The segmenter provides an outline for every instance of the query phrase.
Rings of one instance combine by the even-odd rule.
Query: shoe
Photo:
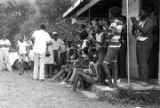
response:
[[[8,69],[9,72],[12,72],[12,69]]]
[[[33,80],[40,80],[38,78],[34,78],[32,77]]]
[[[44,81],[44,79],[40,79],[40,81]]]
[[[67,84],[67,83],[63,81],[64,82],[62,82],[58,84],[63,85]]]
[[[66,84],[65,87],[72,88],[73,86],[74,85]]]

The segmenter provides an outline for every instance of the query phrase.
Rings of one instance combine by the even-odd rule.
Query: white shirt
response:
[[[8,39],[4,40],[2,38],[0,41],[0,45],[5,45],[5,44],[10,46],[11,44],[9,40]],[[4,47],[0,48],[0,50],[7,51],[9,51],[9,47]]]
[[[61,45],[62,43],[63,45],[63,41],[61,39],[57,39],[57,41],[55,41],[54,39],[52,40],[53,50],[59,50]]]
[[[148,37],[143,37],[139,35],[138,34],[137,40],[141,41],[145,41]],[[145,21],[140,21],[139,24],[142,28],[144,27],[145,23]]]
[[[27,48],[28,44],[25,42],[18,41],[17,47],[18,45],[19,49],[19,54],[26,54],[27,52]]]
[[[47,42],[51,41],[51,38],[48,33],[43,30],[37,30],[39,31],[35,31],[32,36],[33,37],[35,41],[33,49],[34,53],[43,54],[46,52],[46,46]]]
[[[64,41],[63,44],[60,44],[60,52],[63,53],[67,51],[67,48],[65,44],[64,45]]]
[[[31,61],[35,60],[34,59],[34,53],[32,49],[31,51],[30,49],[29,54],[28,56]]]
[[[85,39],[82,44],[81,49],[85,49],[84,48],[88,47],[87,44],[88,41],[89,43],[88,39]]]
[[[101,42],[102,41],[101,38],[102,40],[102,35],[105,33],[101,32],[100,34],[98,33],[96,33],[96,41]]]

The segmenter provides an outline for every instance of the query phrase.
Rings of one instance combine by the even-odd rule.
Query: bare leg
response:
[[[63,75],[64,71],[65,73],[64,69],[61,69],[59,73],[56,75],[55,75],[53,79],[56,80],[62,75]]]
[[[114,80],[114,86],[117,87],[117,83],[118,73],[118,63],[117,62],[113,62],[112,64],[112,68]]]
[[[63,80],[66,82],[67,82],[71,76],[73,72],[71,69],[68,73],[67,77]]]
[[[109,83],[108,81],[110,87],[114,86],[112,84],[111,74],[108,67],[108,64],[104,63],[102,63],[102,66],[104,70],[106,75],[107,75],[108,79]]]
[[[79,79],[78,74],[77,75],[76,73],[75,78],[73,85],[73,91],[76,92],[77,87]]]
[[[98,75],[99,79],[98,83],[103,85],[104,83],[104,78],[101,76],[103,76],[102,72],[103,74],[103,69],[102,64],[98,64],[97,67]]]

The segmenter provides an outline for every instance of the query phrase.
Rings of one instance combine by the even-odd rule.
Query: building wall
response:
[[[136,41],[134,37],[133,37],[131,32],[132,28],[132,24],[130,18],[130,17],[134,16],[138,18],[138,15],[140,7],[140,0],[129,0],[129,61],[130,67],[129,65],[130,72],[130,76],[133,78],[138,78],[139,74],[138,76],[138,69],[136,57]],[[127,14],[126,7],[126,0],[122,0],[122,12],[125,16]]]

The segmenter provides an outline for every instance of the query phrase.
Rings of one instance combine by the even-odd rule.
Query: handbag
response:
[[[48,50],[48,45],[46,51],[45,56],[48,57],[50,56],[50,52]]]

